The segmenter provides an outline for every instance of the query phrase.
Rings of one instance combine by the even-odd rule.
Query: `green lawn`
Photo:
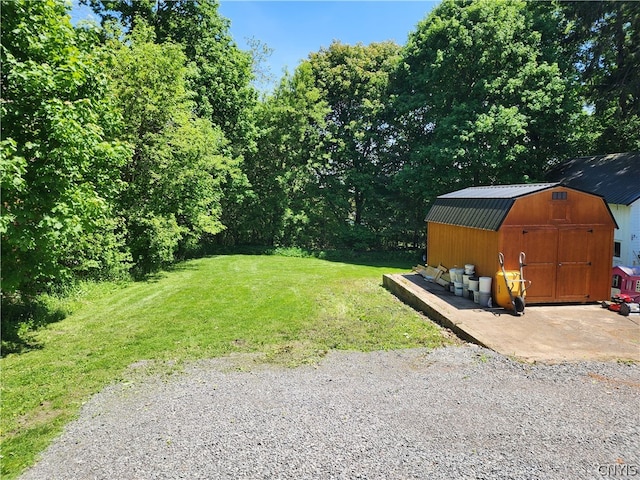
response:
[[[82,404],[106,385],[129,378],[133,373],[127,367],[142,360],[151,360],[151,371],[166,372],[178,368],[183,361],[220,356],[236,352],[258,352],[262,360],[291,366],[316,361],[331,349],[379,350],[422,346],[437,347],[448,342],[439,329],[381,287],[381,274],[402,271],[396,267],[341,263],[313,258],[246,255],[225,255],[186,262],[174,270],[141,283],[88,285],[73,297],[58,301],[57,308],[68,313],[65,318],[42,327],[33,334],[30,347],[19,353],[8,354],[1,360],[2,374],[2,478],[13,478],[35,461],[36,457],[78,412]]]

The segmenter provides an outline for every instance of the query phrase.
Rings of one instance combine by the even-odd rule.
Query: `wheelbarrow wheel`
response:
[[[524,311],[525,305],[525,300],[522,296],[518,296],[514,298],[514,307],[516,311],[516,312],[520,313]]]

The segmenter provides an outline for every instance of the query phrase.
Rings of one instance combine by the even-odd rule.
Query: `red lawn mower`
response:
[[[628,294],[619,293],[613,296],[610,301],[602,301],[602,307],[618,313],[624,316],[628,316],[631,314],[640,314],[640,295],[634,297]]]

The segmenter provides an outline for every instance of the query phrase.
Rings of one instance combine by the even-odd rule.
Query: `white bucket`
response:
[[[450,277],[452,282],[458,282],[462,281],[462,276],[461,278],[462,271],[461,269],[455,268],[451,268],[449,271]]]
[[[491,297],[491,293],[489,292],[484,292],[480,291],[479,294],[479,305],[483,307],[487,307],[489,303],[489,301]]]
[[[469,277],[469,285],[468,289],[471,291],[479,291],[479,279],[476,277]]]
[[[470,275],[466,274],[463,274],[463,284],[465,285],[469,285],[469,283]]]
[[[480,293],[479,291],[473,291],[473,299],[475,303],[479,303]]]
[[[455,295],[458,296],[462,296],[463,294],[463,286],[462,282],[454,282]]]
[[[464,273],[468,275],[473,275],[473,274],[475,271],[475,265],[471,264],[465,264],[465,271]]]
[[[480,277],[479,280],[479,291],[483,293],[490,293],[491,291],[491,286],[492,278],[490,277]]]

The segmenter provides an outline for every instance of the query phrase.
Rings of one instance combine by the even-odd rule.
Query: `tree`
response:
[[[230,142],[228,146],[236,154],[242,154],[253,147],[254,126],[251,113],[258,97],[251,83],[253,77],[251,53],[240,51],[229,32],[229,21],[218,13],[218,2],[214,0],[85,0],[103,19],[103,23],[118,18],[123,24],[126,31],[132,31],[137,22],[143,21],[154,29],[156,43],[170,42],[181,45],[187,61],[191,64],[187,78],[187,88],[193,92],[195,113],[200,117],[207,118],[216,126],[220,127]]]
[[[0,230],[2,234],[2,287],[4,292],[19,292],[29,296],[55,284],[61,285],[78,275],[113,275],[126,264],[118,222],[113,217],[113,201],[121,188],[117,172],[131,155],[127,145],[116,140],[121,122],[107,87],[106,77],[103,72],[104,52],[97,48],[90,31],[74,31],[64,5],[55,1],[36,2],[18,0],[2,4],[2,166],[1,170],[3,209]]]
[[[588,126],[596,137],[589,150],[583,153],[608,153],[640,150],[640,3],[629,1],[612,1],[579,2],[569,1],[558,3],[560,10],[564,16],[565,24],[559,41],[565,47],[567,56],[577,68],[582,84],[582,91],[585,104],[592,110]]]
[[[196,117],[186,79],[187,74],[186,59],[180,46],[169,42],[158,44],[154,42],[154,32],[140,21],[124,44],[114,41],[111,45],[115,52],[116,61],[112,73],[112,79],[123,114],[127,141],[135,147],[130,161],[121,170],[122,180],[127,186],[120,197],[120,213],[127,220],[128,244],[139,271],[146,272],[175,261],[176,257],[196,249],[206,236],[218,234],[224,227],[221,221],[222,187],[229,177],[238,175],[237,163],[224,154],[228,142],[220,129],[211,125],[210,120]]]
[[[552,17],[534,18],[524,2],[485,0],[466,2],[444,0],[412,33],[403,52],[403,61],[394,79],[392,91],[394,96],[392,113],[397,131],[398,161],[402,169],[396,180],[406,194],[421,201],[425,212],[429,200],[441,193],[472,185],[529,182],[540,178],[547,162],[562,155],[569,147],[567,140],[571,120],[579,110],[571,80],[567,78],[554,50],[547,47],[542,32],[558,24]]]
[[[328,149],[326,160],[315,169],[320,187],[327,193],[325,198],[333,215],[343,228],[343,240],[352,246],[363,246],[376,242],[375,238],[388,224],[388,219],[384,214],[384,200],[389,182],[389,168],[386,152],[388,145],[388,125],[382,116],[384,109],[389,76],[398,61],[400,48],[392,42],[376,43],[366,46],[360,44],[351,46],[335,42],[328,48],[311,54],[309,59],[315,84],[330,110],[326,118],[326,131],[324,141]]]

